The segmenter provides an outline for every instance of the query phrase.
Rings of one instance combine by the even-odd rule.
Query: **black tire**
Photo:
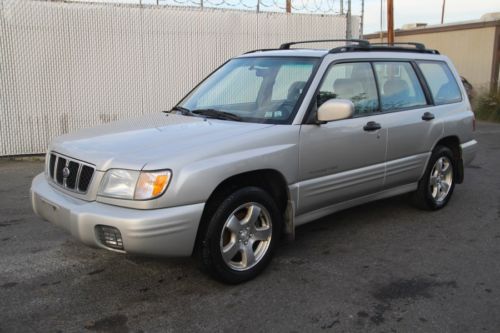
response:
[[[203,268],[219,281],[230,284],[238,284],[252,279],[262,272],[272,259],[274,251],[279,239],[282,221],[281,214],[274,200],[267,192],[260,188],[256,187],[245,187],[234,192],[225,198],[209,219],[205,234],[202,238],[201,249],[201,260]],[[257,251],[261,250],[259,260],[252,266],[247,268],[243,267],[236,269],[229,265],[233,265],[233,261],[229,259],[229,264],[223,259],[221,247],[228,231],[232,240],[236,237],[232,244],[244,247],[241,233],[232,232],[229,228],[225,226],[229,218],[235,216],[240,213],[233,213],[243,205],[247,205],[255,207],[265,215],[259,215],[257,224],[270,220],[271,230],[267,231],[270,236],[270,240],[263,241],[257,240],[254,242],[252,238],[246,242],[251,242],[250,249],[253,245],[257,247]],[[242,249],[233,258],[241,257],[241,262],[243,262],[244,255]],[[247,208],[241,208],[248,211],[241,211],[244,216],[243,221],[250,212]],[[266,245],[259,248],[261,242]],[[244,226],[250,224],[240,224],[239,227]],[[257,234],[258,230],[253,232]]]
[[[442,146],[437,146],[434,150],[429,160],[425,173],[419,182],[417,191],[414,192],[412,198],[413,204],[420,209],[429,210],[437,210],[446,206],[450,199],[453,193],[455,185],[456,176],[458,173],[457,159],[453,156],[453,152],[448,147]],[[451,176],[451,186],[449,186],[449,190],[446,195],[438,201],[433,195],[433,187],[431,187],[431,174],[432,173],[437,161],[442,158],[449,161],[452,173]]]

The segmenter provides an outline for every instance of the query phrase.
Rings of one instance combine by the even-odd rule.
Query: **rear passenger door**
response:
[[[443,124],[436,109],[434,110],[432,99],[425,86],[423,78],[414,62],[397,60],[373,62],[379,91],[381,110],[381,116],[380,121],[388,131],[388,137],[386,159],[386,174],[384,188],[391,188],[416,182],[420,179],[433,146],[441,136],[443,131]]]

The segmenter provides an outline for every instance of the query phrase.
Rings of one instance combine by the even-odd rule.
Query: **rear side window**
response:
[[[392,111],[409,108],[423,106],[427,105],[427,103],[423,90],[411,64],[406,62],[378,62],[374,64],[380,95],[382,111]]]
[[[446,63],[442,62],[419,62],[418,64],[431,91],[435,104],[438,105],[460,102],[462,99],[460,90],[454,77]]]

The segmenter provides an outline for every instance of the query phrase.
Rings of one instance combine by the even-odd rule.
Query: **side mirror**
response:
[[[324,123],[337,120],[346,119],[352,117],[354,113],[354,105],[351,100],[341,99],[330,99],[325,102],[318,108],[317,115],[317,119],[319,123]]]

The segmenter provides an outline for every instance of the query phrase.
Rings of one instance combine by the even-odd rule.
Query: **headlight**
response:
[[[124,170],[118,169],[113,169],[108,171],[107,171],[101,183],[99,191],[99,195],[110,197],[126,199],[133,199],[138,177],[139,177],[139,171]]]
[[[146,172],[148,171],[139,172],[139,171],[116,169],[112,169],[107,171],[101,182],[98,194],[102,196],[124,199],[128,199],[145,200],[155,198],[163,194],[169,184],[171,177],[171,171],[167,170]]]

